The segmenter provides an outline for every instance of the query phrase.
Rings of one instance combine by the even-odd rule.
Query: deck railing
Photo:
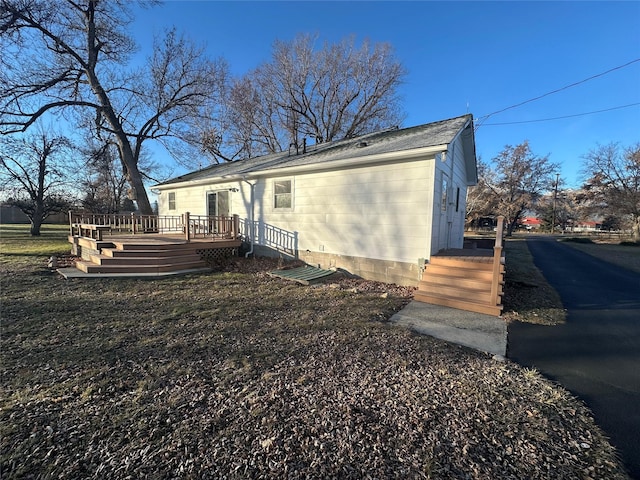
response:
[[[82,225],[108,226],[111,233],[135,234],[150,233],[164,234],[173,233],[179,233],[184,234],[186,240],[198,238],[235,239],[240,238],[239,223],[239,215],[225,216],[192,215],[188,212],[181,215],[141,215],[133,213],[129,214],[105,214],[69,211],[69,218],[70,235],[80,235]]]
[[[240,234],[239,219],[239,215],[227,216],[190,215],[188,212],[183,215],[183,225],[190,225],[185,233],[189,233],[187,239],[199,237],[210,237],[222,239],[234,239],[239,238]]]

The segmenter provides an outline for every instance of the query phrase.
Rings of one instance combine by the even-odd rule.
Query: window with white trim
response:
[[[274,209],[292,209],[293,205],[293,183],[291,179],[277,179],[273,181],[274,203]]]
[[[168,195],[168,210],[176,210],[176,196],[175,192],[169,192]]]

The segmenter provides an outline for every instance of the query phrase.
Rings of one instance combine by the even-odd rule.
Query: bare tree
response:
[[[41,225],[47,217],[69,208],[74,199],[72,186],[74,182],[71,177],[73,170],[70,163],[72,145],[66,137],[49,134],[42,129],[36,133],[20,137],[0,137],[0,184],[7,198],[6,203],[20,208],[31,220],[30,235],[39,236]]]
[[[552,190],[556,180],[555,174],[559,169],[558,165],[549,161],[548,156],[542,157],[534,155],[531,150],[527,140],[515,147],[508,145],[493,160],[495,175],[491,181],[485,182],[487,187],[492,191],[497,203],[497,213],[505,217],[507,224],[507,236],[511,235],[523,213],[527,210],[533,209],[536,201],[543,192]]]
[[[301,35],[290,42],[276,41],[273,47],[272,59],[235,83],[226,96],[228,107],[225,128],[217,130],[218,135],[210,153],[223,160],[229,160],[242,156],[247,157],[286,150],[291,147],[300,150],[306,137],[318,143],[356,136],[383,128],[399,125],[402,119],[398,89],[405,75],[405,70],[395,58],[391,46],[383,43],[371,45],[367,40],[357,47],[353,38],[334,44],[325,43],[321,49],[315,49],[315,36]]]
[[[199,133],[203,152],[208,154],[214,162],[228,162],[243,158],[251,158],[262,154],[281,151],[281,147],[278,141],[278,132],[276,123],[277,115],[277,108],[270,98],[264,97],[264,90],[258,85],[256,80],[247,76],[240,79],[234,79],[229,86],[225,86],[221,89],[224,107],[218,111],[219,115],[215,115],[210,118],[208,125],[201,129]]]
[[[541,221],[543,228],[551,232],[555,231],[559,227],[563,232],[579,222],[584,218],[584,205],[582,200],[582,196],[580,191],[563,188],[562,178],[558,178],[558,187],[551,191],[541,196],[534,206],[534,210]]]
[[[98,213],[117,213],[124,208],[127,200],[127,182],[123,167],[117,152],[117,146],[109,142],[100,145],[90,142],[88,147],[84,149],[83,153],[86,159],[86,166],[83,171],[84,177],[81,183],[83,192],[82,205],[87,210]]]
[[[583,172],[586,178],[584,190],[593,203],[599,205],[601,213],[626,218],[631,227],[634,242],[640,243],[640,143],[624,148],[615,142],[607,145],[599,145],[584,156],[584,167]]]
[[[495,172],[491,169],[487,163],[478,158],[477,166],[478,176],[478,181],[477,185],[470,187],[467,194],[466,209],[466,220],[469,225],[478,227],[481,218],[495,216],[498,208],[498,201],[496,196],[490,186],[495,184]]]
[[[82,177],[78,184],[81,190],[83,208],[96,213],[117,213],[124,210],[130,212],[136,209],[129,195],[130,191],[128,187],[124,166],[118,154],[117,145],[108,139],[101,144],[94,138],[88,138],[80,150],[83,160],[83,166],[80,173]],[[139,161],[139,168],[143,176],[153,182],[158,183],[171,176],[166,172],[166,168],[150,160],[149,156],[143,154]],[[162,176],[161,178],[148,176],[150,171]]]
[[[63,0],[52,2],[48,0],[0,0],[0,49],[18,57],[20,61],[4,65],[0,77],[0,131],[7,133],[24,131],[44,115],[54,112],[84,112],[91,110],[95,119],[95,130],[114,139],[131,189],[131,195],[142,213],[152,213],[139,165],[143,144],[148,140],[158,140],[171,150],[175,139],[189,140],[189,124],[209,109],[219,66],[206,60],[201,50],[171,30],[162,38],[156,39],[152,55],[145,68],[130,73],[123,68],[136,46],[126,30],[132,19],[130,2],[122,0]]]

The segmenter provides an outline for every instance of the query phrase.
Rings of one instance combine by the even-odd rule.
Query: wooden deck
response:
[[[490,262],[494,255],[493,249],[462,248],[464,249],[449,249],[438,252],[435,256],[440,257],[455,258],[459,257],[469,261],[473,261]]]
[[[180,233],[152,234],[129,234],[117,233],[113,234],[107,233],[103,233],[103,242],[118,244],[135,245],[173,245],[196,244],[214,244],[219,245],[229,241],[237,242],[233,240],[225,238],[217,238],[213,236],[199,237],[195,237],[187,241],[184,235]]]
[[[83,259],[75,263],[77,269],[87,274],[96,274],[113,276],[150,275],[171,275],[177,272],[189,272],[210,269],[211,265],[237,252],[242,243],[242,239],[214,238],[193,238],[187,241],[182,234],[118,234],[114,235],[104,234],[101,240],[89,237],[69,236],[69,240],[72,245],[72,252]]]

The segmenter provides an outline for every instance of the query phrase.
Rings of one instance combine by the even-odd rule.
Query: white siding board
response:
[[[454,197],[453,200],[455,202],[456,187],[460,189],[460,196],[458,206],[458,211],[454,212],[451,236],[452,240],[451,248],[462,248],[463,244],[465,217],[465,213],[467,182],[466,166],[464,156],[462,137],[460,136],[456,139],[455,146],[455,152],[453,192]],[[455,204],[451,207],[455,209]]]
[[[262,192],[256,203],[256,219],[298,235],[298,249],[389,260],[416,262],[419,256],[425,256],[428,239],[429,212],[432,205],[431,196],[432,158],[421,161],[403,164],[383,165],[366,168],[323,172],[285,177],[276,177],[259,180]],[[273,208],[272,190],[274,178],[294,178],[294,195],[292,211],[278,211]],[[416,208],[417,204],[425,207]]]
[[[465,203],[467,187],[465,162],[462,138],[458,136],[448,147],[446,162],[436,162],[435,189],[433,211],[434,224],[431,237],[432,243],[430,251],[431,255],[443,248],[462,248],[463,244],[465,212]],[[442,196],[442,172],[447,175],[449,183],[449,200],[446,213],[442,212],[441,200]],[[460,197],[457,213],[455,210],[456,190],[460,188]]]
[[[274,227],[297,237],[297,249],[385,260],[415,263],[419,257],[428,257],[430,252],[432,212],[434,208],[434,158],[417,161],[288,176],[279,176],[253,180],[255,187],[254,220],[258,226],[256,233],[258,243],[269,244],[267,231]],[[176,215],[188,211],[196,216],[206,214],[206,193],[236,187],[239,191],[230,193],[231,213],[239,215],[248,233],[251,189],[246,181],[163,190],[159,203],[162,214],[169,214],[165,204],[169,191],[176,191]],[[280,178],[293,180],[293,209],[281,211],[273,208],[273,181]]]
[[[338,178],[317,178],[312,180],[302,177],[297,177],[297,180],[302,183],[297,185],[298,189],[302,188],[301,192],[303,196],[332,195],[336,189],[348,189],[353,192],[353,186],[366,186],[368,191],[373,191],[377,189],[386,191],[427,190],[428,186],[423,183],[431,179],[422,172],[407,172],[410,177],[406,178],[398,178],[400,172],[390,172],[386,179],[384,173],[374,177],[362,178],[352,175],[343,175],[338,182]]]
[[[165,215],[180,215],[188,211],[193,215],[206,215],[207,211],[207,193],[235,188],[241,190],[238,192],[229,191],[230,197],[230,205],[231,213],[237,213],[242,216],[242,213],[247,211],[243,204],[250,204],[249,197],[250,193],[247,188],[244,192],[241,186],[236,184],[224,184],[220,185],[210,185],[171,189],[163,190],[158,200],[160,214]],[[168,192],[175,192],[176,196],[176,209],[172,211],[168,210]]]

